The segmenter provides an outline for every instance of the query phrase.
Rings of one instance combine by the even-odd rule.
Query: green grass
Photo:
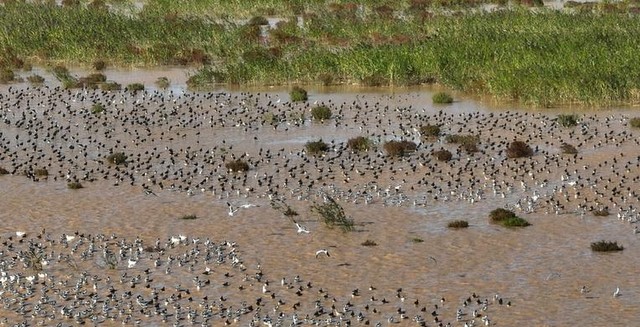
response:
[[[453,99],[451,95],[445,92],[437,92],[439,93],[435,93],[432,97],[432,100],[434,104],[449,104],[453,102]]]
[[[347,217],[345,213],[343,208],[334,200],[330,196],[325,196],[325,203],[314,203],[311,207],[311,211],[316,213],[320,215],[323,221],[327,227],[331,228],[338,227],[345,232],[354,230],[355,226],[353,219]]]
[[[433,151],[432,154],[438,161],[442,161],[446,162],[452,159],[452,153],[449,151],[445,149],[438,149],[440,150]]]
[[[180,219],[185,220],[194,220],[198,218],[195,214],[187,214],[189,215],[185,215],[180,218]]]
[[[311,115],[314,120],[319,121],[324,121],[330,119],[332,116],[332,112],[330,108],[326,106],[322,105],[315,107],[311,109]]]
[[[307,91],[300,87],[296,86],[294,86],[292,90],[290,92],[290,97],[292,102],[301,102],[306,101],[308,100],[308,96]]]
[[[306,143],[305,146],[307,153],[313,155],[317,155],[322,154],[329,150],[329,148],[328,144],[324,142],[321,139],[317,141],[311,141]]]
[[[516,216],[514,212],[503,208],[498,208],[490,212],[489,217],[491,222],[499,224],[506,227],[526,227],[532,225],[528,221],[520,217]]]
[[[423,138],[436,138],[440,136],[441,130],[439,126],[437,125],[427,124],[420,127],[420,132]]]
[[[407,1],[391,2],[379,0],[347,2],[262,0],[254,1],[177,1],[160,0],[146,3],[141,13],[117,9],[109,11],[88,6],[62,7],[12,1],[4,3],[0,17],[0,65],[11,69],[26,60],[35,64],[69,63],[88,66],[107,57],[111,66],[182,64],[203,67],[189,79],[193,87],[223,82],[231,84],[358,83],[369,85],[406,85],[437,82],[453,90],[490,95],[500,100],[543,106],[563,104],[609,105],[640,102],[640,56],[634,55],[640,52],[640,20],[624,11],[626,7],[637,7],[635,3],[593,5],[588,9],[572,13],[542,9],[534,11],[517,7],[493,12],[455,12],[454,16],[432,9],[441,6],[455,9],[473,7],[484,1],[465,2],[461,1]],[[258,25],[244,25],[240,20],[256,16],[276,16],[288,19],[270,32],[270,41],[261,40]],[[302,29],[290,17],[305,12]],[[357,9],[361,2],[365,11]],[[126,3],[115,7],[133,6]]]
[[[562,143],[560,147],[562,153],[567,154],[577,154],[578,152],[577,148],[574,148],[576,147],[572,145],[567,143]]]
[[[347,141],[347,144],[350,149],[355,152],[363,152],[367,151],[373,147],[373,142],[368,138],[363,136],[359,136],[359,137],[352,138]]]
[[[391,140],[393,141],[388,141],[384,143],[383,147],[389,156],[394,157],[400,157],[405,156],[417,150],[417,146],[414,142],[405,140],[399,141]]]
[[[573,127],[577,125],[578,123],[578,116],[574,114],[561,114],[557,116],[557,119],[560,125],[564,127]]]

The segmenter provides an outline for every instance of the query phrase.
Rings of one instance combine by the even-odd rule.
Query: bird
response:
[[[297,233],[307,233],[307,234],[311,232],[306,228],[306,227],[299,224],[300,223],[295,222],[296,227],[298,228]]]
[[[138,260],[130,259],[128,261],[128,268],[132,268],[136,265],[137,261]]]
[[[621,294],[620,289],[621,288],[617,287],[613,295],[613,297],[619,297]]]
[[[22,238],[26,236],[26,232],[20,231],[16,231],[16,233],[15,233],[18,238]]]
[[[228,202],[226,203],[228,207],[228,215],[230,216],[234,216],[234,214],[241,208],[235,208]]]
[[[316,250],[315,257],[317,258],[320,256],[318,255],[324,254],[328,257],[330,257],[330,254],[328,250],[326,249],[321,249],[317,251]]]

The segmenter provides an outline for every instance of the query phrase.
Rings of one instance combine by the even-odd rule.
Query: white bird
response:
[[[620,292],[621,294],[619,287],[617,287],[613,295],[615,297],[617,297],[621,295]]]
[[[19,231],[15,231],[17,232],[15,233],[17,237],[22,238],[26,236],[26,232]]]
[[[328,257],[330,257],[329,251],[326,249],[321,249],[317,251],[316,250],[315,256],[317,259],[319,255],[324,254]]]
[[[303,226],[296,222],[295,224],[297,228],[298,228],[297,233],[307,233],[307,234],[311,232],[304,226]]]
[[[228,202],[226,203],[228,207],[228,214],[229,216],[233,216],[240,208],[235,208]]]
[[[128,268],[132,268],[136,265],[137,261],[138,260],[129,259],[128,262]]]

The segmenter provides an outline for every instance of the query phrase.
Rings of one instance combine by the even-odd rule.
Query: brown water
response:
[[[257,315],[257,320],[283,312],[290,323],[293,302],[301,302],[297,315],[313,314],[317,298],[328,311],[333,303],[339,310],[348,301],[373,324],[399,318],[398,307],[405,309],[409,318],[400,325],[415,325],[411,318],[420,314],[433,326],[431,312],[438,303],[440,319],[461,327],[477,305],[462,307],[462,302],[473,293],[489,300],[488,309],[480,312],[498,326],[630,325],[635,321],[640,291],[637,237],[632,224],[616,219],[618,213],[632,220],[636,214],[639,167],[638,133],[627,126],[629,110],[592,112],[581,117],[581,127],[563,128],[554,123],[555,114],[498,111],[466,100],[444,107],[431,106],[429,93],[412,90],[383,94],[370,92],[334,94],[312,93],[309,101],[328,104],[339,118],[325,123],[310,122],[307,105],[288,103],[286,92],[186,94],[179,93],[111,94],[46,89],[8,93],[5,89],[0,100],[3,121],[0,166],[16,173],[0,177],[0,237],[4,243],[0,259],[7,263],[43,229],[56,241],[64,234],[86,234],[76,253],[54,241],[47,250],[74,256],[77,270],[53,255],[35,292],[50,287],[49,295],[72,289],[82,270],[101,278],[96,291],[103,302],[110,286],[119,294],[132,290],[134,304],[136,294],[149,299],[153,288],[167,287],[160,299],[180,292],[168,289],[178,284],[189,287],[194,301],[178,300],[184,317],[188,306],[203,311],[197,304],[207,295],[211,305],[238,308],[243,300],[252,305],[257,297],[265,298],[262,311],[239,316],[236,325],[245,326]],[[163,245],[177,235],[237,243],[234,253],[243,263],[239,266],[194,261],[182,267],[174,263],[170,275],[164,272],[166,264],[154,268],[155,258],[178,257],[194,248],[193,244],[167,247],[164,255],[143,250],[135,267],[128,269],[126,255],[114,270],[106,267],[99,246],[106,244],[116,250],[118,240],[140,238],[149,247],[159,238]],[[9,275],[22,274],[21,283],[4,282],[0,315],[12,322],[76,324],[57,312],[74,301],[58,299],[53,319],[31,314],[40,294],[26,299],[28,313],[10,301],[29,287],[24,278],[36,272],[17,263],[0,266]],[[450,163],[437,162],[428,153],[434,148],[457,149],[442,139],[424,142],[413,130],[426,122],[440,124],[445,133],[479,133],[481,154],[456,154]],[[311,203],[322,201],[321,193],[335,197],[357,224],[356,232],[346,233],[326,228],[310,210]],[[488,222],[488,212],[503,205],[512,208],[533,225],[522,229],[506,229]],[[387,159],[379,143],[404,136],[421,144],[418,151],[406,158]],[[539,148],[532,159],[506,159],[503,149],[515,137]],[[296,219],[311,231],[300,235],[293,223],[269,205],[269,197],[281,198],[301,214]],[[378,141],[378,149],[359,155],[349,154],[340,144],[361,134]],[[150,288],[129,289],[117,281],[124,271],[133,277],[148,268],[152,270]],[[323,159],[303,154],[304,142],[320,138],[335,145]],[[113,323],[139,318],[145,326],[161,323],[161,316],[131,311],[114,315]],[[602,239],[616,241],[626,247],[620,253],[597,254],[590,251],[590,243]],[[227,172],[223,163],[244,153],[252,168],[245,176]],[[117,235],[116,240],[95,240],[96,255],[84,261],[78,256],[96,234]],[[130,165],[117,167],[103,162],[109,150],[126,152],[130,157]],[[577,157],[559,155],[560,142],[571,142],[581,151]],[[447,221],[464,218],[471,226],[460,231],[446,228]],[[27,178],[20,173],[47,166],[50,176]],[[226,203],[259,205],[228,215]],[[213,283],[196,292],[192,277],[210,278]],[[582,208],[608,208],[612,215],[598,218]],[[106,111],[98,116],[86,113],[92,103],[104,103]],[[276,126],[261,122],[267,112],[284,117]],[[79,179],[85,188],[78,190],[67,189],[67,179]],[[207,322],[215,327],[227,320],[216,315]],[[494,302],[494,293],[513,304],[509,307]],[[28,232],[22,243],[15,238],[15,231]],[[461,308],[467,316],[456,322],[455,310]],[[322,248],[330,251],[331,257],[314,256]],[[291,289],[279,285],[282,277],[295,286]],[[215,270],[214,275],[201,275],[206,265]],[[257,273],[259,264],[264,279],[246,278]],[[265,278],[271,282],[265,294],[260,290]],[[361,246],[366,239],[375,241],[378,246]],[[52,276],[70,284],[55,286]],[[179,219],[186,214],[196,214],[196,220]],[[366,304],[377,308],[378,314],[364,309]],[[583,284],[591,290],[586,295],[579,291]],[[143,184],[157,195],[145,195]],[[307,119],[301,123],[295,120],[303,112]],[[110,315],[95,320],[111,323]],[[351,298],[351,292],[357,288],[361,296]],[[325,300],[318,289],[323,288],[329,295]],[[395,294],[402,287],[403,303]],[[324,325],[338,325],[336,317]],[[617,286],[622,296],[612,297]],[[295,295],[298,286],[303,287],[302,295]],[[297,274],[303,282],[292,281]]]

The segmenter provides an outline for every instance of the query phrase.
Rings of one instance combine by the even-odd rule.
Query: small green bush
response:
[[[512,142],[511,142],[507,149],[507,157],[510,158],[516,158],[529,157],[533,155],[533,151],[525,142],[519,141],[514,141]]]
[[[567,154],[577,154],[578,152],[578,151],[573,145],[566,143],[562,143],[562,144],[560,147],[562,153]]]
[[[301,102],[306,101],[308,100],[308,96],[307,91],[300,87],[296,86],[290,91],[290,97],[292,102]]]
[[[557,116],[557,119],[560,125],[564,127],[572,127],[577,125],[578,123],[578,116],[573,114],[570,115],[566,114],[561,114]]]
[[[491,211],[489,215],[491,222],[498,223],[506,227],[525,227],[532,225],[528,221],[522,218],[516,216],[514,212],[503,208],[498,208],[492,211]]]
[[[465,228],[469,227],[469,223],[467,221],[463,220],[453,220],[455,221],[450,221],[447,225],[447,227],[452,228]]]
[[[451,95],[445,92],[438,92],[433,95],[432,100],[434,104],[449,104],[453,102],[453,99]]]
[[[433,151],[432,154],[433,155],[435,156],[437,160],[446,162],[452,159],[452,153],[449,151],[445,149],[441,149],[439,150]]]
[[[238,160],[231,161],[226,163],[225,166],[229,171],[234,172],[245,172],[249,170],[249,164],[241,159],[236,159]]]
[[[321,138],[320,140],[316,141],[307,142],[305,146],[306,148],[307,153],[310,154],[315,155],[323,153],[329,150],[329,145],[324,142],[323,142]]]
[[[82,184],[80,182],[74,181],[76,182],[69,182],[67,185],[68,188],[74,190],[80,189],[83,188]]]
[[[600,241],[591,243],[591,247],[592,251],[599,252],[606,252],[621,251],[625,248],[624,247],[617,244],[617,242],[605,241],[604,240]]]
[[[350,149],[355,152],[364,152],[369,150],[372,146],[372,141],[365,137],[361,136],[353,138],[352,138],[348,140],[347,144]]]
[[[395,157],[404,156],[411,152],[413,152],[417,149],[417,145],[413,142],[404,140],[402,141],[388,141],[382,146],[389,156]]]
[[[339,227],[345,232],[354,230],[354,223],[353,219],[348,218],[345,213],[343,208],[334,200],[330,196],[325,196],[325,202],[321,204],[314,203],[311,208],[312,212],[318,213],[322,218],[326,226],[330,228]]]
[[[124,164],[126,164],[127,160],[127,156],[122,152],[115,152],[117,153],[113,153],[108,156],[107,157],[107,161],[111,164],[119,165]]]
[[[434,138],[439,136],[441,132],[440,126],[436,125],[427,124],[420,127],[420,132],[422,136],[422,137],[429,138]]]
[[[332,116],[332,112],[330,108],[326,106],[322,105],[321,106],[317,106],[312,109],[311,111],[311,115],[315,121],[322,121],[330,119]]]
[[[629,120],[629,125],[634,128],[640,128],[640,117],[634,117]]]
[[[95,115],[99,114],[105,111],[105,107],[101,104],[99,103],[95,103],[97,104],[93,104],[91,109],[91,113]]]

